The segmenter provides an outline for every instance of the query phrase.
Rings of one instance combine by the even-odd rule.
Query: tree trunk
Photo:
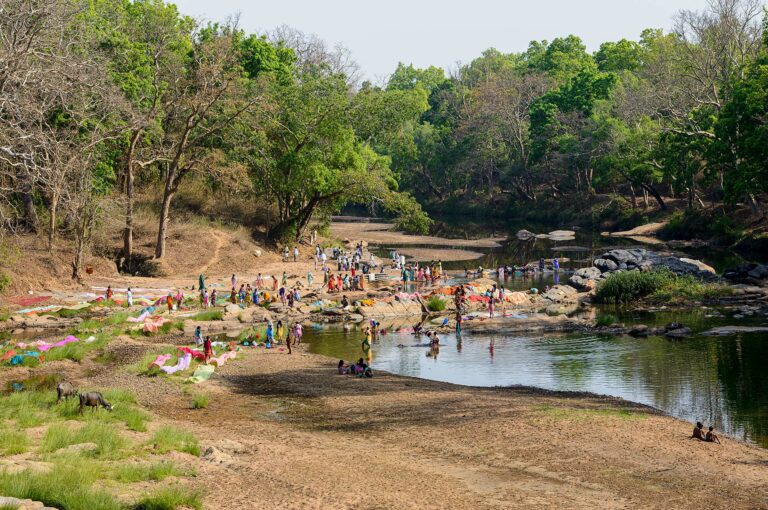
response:
[[[21,185],[21,193],[20,193],[24,211],[24,222],[26,227],[30,232],[34,233],[38,232],[39,221],[33,198],[33,187],[28,175],[23,173],[20,175]]]
[[[123,234],[123,239],[124,243],[123,250],[124,266],[130,266],[131,262],[133,247],[133,205],[134,185],[133,162],[135,153],[135,149],[142,132],[142,129],[136,129],[132,135],[126,157],[124,172],[124,176],[126,199],[126,209],[125,226]]]
[[[656,189],[652,186],[645,184],[640,184],[644,189],[651,194],[659,205],[662,210],[667,210],[667,207],[661,196]]]
[[[637,209],[637,199],[634,187],[631,183],[630,185],[630,190],[632,207],[633,209]]]
[[[155,254],[155,259],[160,259],[164,257],[165,253],[165,247],[168,223],[170,206],[174,193],[169,184],[167,184],[165,189],[160,213],[160,217]]]
[[[57,193],[53,193],[51,197],[50,206],[49,230],[48,235],[48,248],[50,253],[54,252],[56,237],[57,209],[59,198]]]

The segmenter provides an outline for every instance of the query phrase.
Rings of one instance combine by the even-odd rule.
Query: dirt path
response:
[[[193,411],[169,398],[154,408],[155,412],[193,430],[223,453],[216,463],[202,462],[198,481],[209,489],[205,508],[593,508],[768,508],[768,451],[728,439],[720,446],[688,440],[690,425],[621,400],[582,395],[559,395],[535,390],[472,388],[382,374],[368,380],[335,375],[333,360],[302,352],[289,356],[283,352],[258,350],[221,369],[207,386],[213,401],[206,410]],[[233,451],[227,440],[242,445]]]
[[[199,269],[199,273],[204,274],[208,271],[210,267],[220,262],[220,251],[224,244],[222,240],[222,232],[212,231],[212,235],[215,241],[215,245],[210,259]]]

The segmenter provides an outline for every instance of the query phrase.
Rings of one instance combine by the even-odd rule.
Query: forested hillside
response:
[[[157,232],[151,255],[157,260],[167,256],[166,242],[175,222],[194,215],[237,222],[273,241],[298,239],[312,222],[322,222],[351,203],[394,218],[402,230],[426,232],[432,222],[421,209],[462,211],[461,207],[504,215],[557,203],[619,203],[637,209],[666,209],[670,200],[683,201],[689,210],[744,207],[760,220],[768,182],[768,47],[764,34],[765,10],[758,0],[713,0],[702,12],[681,12],[672,22],[674,30],[647,29],[636,40],[606,42],[592,54],[575,35],[531,43],[526,52],[506,54],[492,49],[447,75],[444,70],[400,64],[385,84],[359,83],[359,72],[348,52],[286,27],[267,34],[247,34],[234,19],[203,25],[179,13],[175,5],[157,0],[5,0],[0,7],[0,207],[6,252],[15,235],[37,235],[53,253],[64,242],[73,249],[72,276],[78,279],[96,238],[122,241],[97,247],[112,253],[126,271],[134,267],[136,215],[153,218]]]

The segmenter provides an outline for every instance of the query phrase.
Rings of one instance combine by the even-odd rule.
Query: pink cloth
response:
[[[76,342],[79,340],[75,337],[70,335],[63,340],[56,342],[52,344],[47,344],[39,345],[38,348],[39,351],[45,352],[51,349],[51,348],[63,346],[69,343]]]
[[[18,342],[17,341],[16,346],[22,349],[27,349],[32,347],[36,348],[42,345],[46,345],[48,344],[44,341],[40,340],[36,340],[36,341],[26,343],[24,342]]]
[[[169,320],[162,317],[153,317],[145,321],[143,331],[150,333],[156,333],[161,326],[167,322],[169,322]]]
[[[125,320],[128,322],[132,322],[136,323],[143,322],[150,316],[150,312],[148,311],[143,312],[139,317],[133,318],[135,317],[130,317]]]
[[[175,366],[161,366],[160,369],[166,373],[171,374],[188,369],[190,365],[192,357],[190,353],[185,353],[178,361]]]
[[[161,354],[156,357],[156,359],[148,366],[156,365],[159,367],[161,367],[173,356],[169,354]]]
[[[236,351],[227,351],[217,357],[211,358],[209,362],[210,364],[214,364],[219,367],[224,365],[227,360],[235,358],[237,354]]]

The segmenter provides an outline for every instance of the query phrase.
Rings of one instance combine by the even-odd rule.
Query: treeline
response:
[[[610,192],[665,207],[668,195],[686,197],[689,207],[744,202],[758,215],[768,184],[768,44],[763,37],[764,10],[759,0],[711,0],[705,12],[680,12],[673,31],[645,30],[638,41],[607,42],[591,55],[576,36],[532,43],[524,53],[504,54],[492,49],[448,77],[440,68],[417,69],[401,64],[383,85],[358,84],[356,68],[347,51],[330,48],[315,38],[283,27],[270,34],[248,34],[233,21],[201,25],[162,0],[4,0],[0,6],[0,215],[3,232],[30,232],[46,237],[50,251],[62,235],[74,245],[73,276],[78,279],[96,228],[122,234],[121,260],[127,269],[135,258],[134,238],[136,197],[152,197],[158,216],[154,258],[163,258],[174,201],[190,182],[201,183],[212,195],[265,204],[267,213],[260,220],[271,240],[298,239],[312,221],[324,221],[350,203],[394,216],[400,228],[424,233],[431,224],[419,203],[532,204]]]
[[[619,194],[636,206],[641,201],[666,209],[665,197],[683,197],[691,208],[722,204],[747,203],[757,215],[768,187],[768,40],[764,39],[765,10],[760,0],[711,0],[701,12],[682,11],[675,17],[673,31],[645,30],[637,41],[606,42],[592,55],[576,35],[531,43],[525,52],[505,54],[491,48],[448,78],[440,68],[417,69],[400,64],[386,85],[386,90],[424,89],[428,94],[429,108],[394,140],[373,140],[378,151],[391,157],[402,187],[432,204],[461,202],[506,207],[512,205],[527,207],[545,202],[604,193]]]
[[[129,268],[134,256],[134,208],[139,184],[144,190],[161,190],[154,257],[163,258],[174,199],[189,179],[198,178],[213,192],[237,193],[244,200],[267,200],[273,213],[265,222],[271,239],[298,238],[312,219],[323,219],[350,202],[390,212],[404,229],[425,231],[430,221],[413,198],[400,192],[388,158],[376,152],[370,143],[373,133],[380,142],[400,131],[405,121],[414,121],[428,108],[424,91],[357,93],[354,66],[345,50],[329,50],[322,41],[285,28],[267,36],[244,33],[235,21],[201,26],[162,0],[4,0],[0,8],[0,212],[3,231],[27,231],[47,236],[49,250],[55,250],[60,235],[74,242],[73,278],[79,278],[96,227],[123,231],[122,262]]]

